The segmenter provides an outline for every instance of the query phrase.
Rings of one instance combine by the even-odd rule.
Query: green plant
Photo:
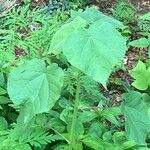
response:
[[[149,20],[150,22],[149,15],[150,17],[149,13],[148,13],[144,15],[139,17],[138,24],[140,31],[143,31],[138,33],[142,36],[142,37],[138,39],[134,40],[130,42],[129,41],[129,46],[140,48],[147,48],[148,50],[148,54],[150,57],[150,40],[149,25]]]
[[[144,36],[146,36],[141,38],[140,38],[136,40],[129,42],[129,45],[133,47],[142,48],[147,48],[148,50],[148,54],[150,57],[150,34],[147,32],[142,33],[144,32],[140,33]]]
[[[117,5],[113,13],[113,16],[118,19],[125,22],[126,23],[130,22],[134,22],[136,18],[135,16],[136,12],[136,8],[130,3],[128,2],[130,1],[124,0],[120,0]]]
[[[142,31],[149,32],[150,30],[150,12],[149,12],[145,14],[144,15],[139,17],[139,20],[138,25]]]
[[[150,84],[149,77],[150,72],[150,68],[149,66],[147,67],[143,62],[139,61],[136,67],[130,71],[130,75],[136,80],[132,83],[133,86],[140,90],[146,90]]]
[[[53,52],[59,54],[62,50],[69,63],[70,63],[76,68],[73,76],[74,80],[72,87],[73,92],[65,93],[63,91],[64,96],[63,97],[67,99],[71,96],[73,100],[74,99],[70,106],[63,110],[58,119],[60,121],[51,121],[57,124],[62,121],[67,123],[67,131],[66,135],[60,131],[56,127],[52,125],[48,126],[48,129],[53,131],[64,139],[69,144],[64,147],[68,147],[70,149],[75,149],[76,143],[80,149],[83,147],[83,143],[86,143],[84,132],[84,128],[83,123],[86,122],[84,115],[88,114],[92,117],[89,121],[97,117],[96,113],[92,113],[90,106],[86,108],[91,110],[80,113],[79,109],[81,94],[83,99],[87,99],[85,93],[94,93],[93,97],[88,96],[92,100],[96,101],[95,98],[106,99],[102,94],[96,93],[96,87],[91,92],[84,84],[88,85],[93,82],[88,83],[85,79],[89,79],[87,80],[90,81],[90,79],[84,77],[84,73],[90,76],[95,80],[101,83],[106,87],[106,81],[108,78],[115,65],[120,62],[126,50],[126,41],[124,37],[123,38],[116,28],[123,28],[123,25],[118,21],[110,17],[104,15],[95,9],[91,8],[86,10],[85,12],[73,12],[71,21],[63,26],[54,36],[49,51],[53,50]],[[61,94],[61,90],[63,83],[63,72],[61,68],[57,65],[53,63],[48,64],[43,61],[45,60],[37,59],[32,59],[29,61],[27,61],[11,71],[8,77],[7,88],[9,96],[13,103],[13,107],[19,109],[19,116],[17,120],[17,125],[14,129],[12,134],[14,138],[15,148],[17,148],[19,143],[17,143],[20,138],[23,138],[19,131],[21,130],[25,132],[32,127],[31,123],[38,114],[44,113],[48,113],[51,108],[55,106],[56,100],[57,102]],[[83,43],[88,45],[90,47],[96,47],[92,50],[96,52],[93,56],[93,62],[89,63],[88,61],[91,59],[92,51],[85,46],[85,51],[89,52],[86,59],[81,62],[79,55],[83,52],[82,44],[79,44],[79,47],[69,47],[72,45],[76,45],[76,42],[81,43],[75,40],[82,36]],[[108,113],[114,111],[108,110],[103,110],[101,116],[107,119],[114,124],[119,125],[119,124],[115,118],[118,113]],[[48,135],[41,131],[38,139],[29,142],[25,142],[25,145],[23,147],[29,146],[28,143],[32,146],[38,146],[42,144],[46,144],[47,139],[45,136],[45,141],[40,141],[39,137]],[[104,66],[104,62],[97,59],[95,54],[104,55],[106,60],[105,63],[108,64]],[[103,52],[104,48],[110,54],[112,62],[109,61]],[[115,56],[111,55],[111,53],[116,52],[117,48],[121,49],[119,54]],[[113,38],[117,39],[119,42],[112,46],[110,42],[111,40],[113,43]],[[78,48],[78,52],[76,56],[72,59],[70,59],[70,53],[72,56],[75,52],[73,50],[77,51]],[[71,114],[65,119],[65,115],[64,117],[66,111]],[[6,135],[6,144],[9,140],[9,137],[11,134]],[[101,40],[106,36],[110,36],[109,40]],[[76,142],[80,139],[84,139],[82,143]],[[94,70],[95,64],[100,64],[100,70],[98,65]],[[98,38],[98,34],[104,34],[103,36]],[[88,19],[87,15],[91,15],[91,19]],[[86,35],[91,34],[91,39]],[[34,32],[41,32],[40,29]],[[57,35],[62,35],[62,37],[57,37]],[[34,35],[32,30],[33,37],[36,39]],[[34,40],[31,37],[32,43]],[[93,72],[96,75],[92,76]],[[94,104],[91,100],[91,104],[94,105]],[[51,118],[56,119],[56,116]],[[96,31],[98,33],[97,35],[95,35]],[[85,106],[83,104],[83,111]],[[38,134],[36,131],[34,135]],[[72,43],[70,46],[67,44]],[[23,47],[23,44],[19,45]],[[112,51],[109,51],[110,47]],[[89,65],[89,70],[87,68]],[[64,90],[66,87],[64,85]],[[71,120],[68,118],[73,118]],[[106,31],[109,29],[109,32]],[[27,137],[24,139],[27,140]],[[83,83],[82,87],[81,83]],[[93,84],[93,86],[97,84]],[[67,94],[71,94],[70,96]],[[101,100],[97,100],[98,102]],[[80,133],[78,137],[78,133]]]
[[[135,142],[139,145],[146,145],[145,140],[150,131],[149,130],[150,122],[150,118],[148,113],[148,109],[145,102],[144,102],[142,98],[142,94],[138,92],[134,91],[130,91],[130,92],[123,95],[124,100],[125,98],[125,103],[124,103],[122,108],[126,118],[129,121],[126,121],[126,133],[129,139],[133,140]]]
[[[19,138],[16,138],[17,134],[22,131],[22,128],[18,127],[9,131],[8,129],[2,128],[0,130],[0,139],[1,143],[0,150],[8,150],[12,149],[19,150],[23,149],[24,150],[31,150],[33,146],[39,148],[41,148],[41,145],[44,145],[51,142],[56,140],[60,138],[58,136],[50,135],[46,131],[46,130],[41,127],[37,126],[39,125],[34,126],[36,125],[32,126],[31,126],[24,131],[24,135],[23,133]],[[6,122],[5,120],[1,118],[1,124],[3,123],[4,125],[4,121]]]
[[[81,16],[74,19],[69,23],[64,25],[53,37],[50,49],[50,53],[59,54],[61,50],[71,64],[79,69],[88,75],[92,76],[95,80],[101,83],[106,87],[106,81],[108,78],[115,65],[120,61],[125,53],[126,49],[126,40],[121,35],[115,28],[122,27],[122,24],[112,18],[106,16],[94,9],[91,8],[82,13],[78,12],[80,13],[73,12],[73,19],[75,15]],[[117,51],[117,56],[111,55]],[[101,66],[94,66],[94,64],[98,64]],[[119,47],[120,51],[117,50]],[[89,63],[90,59],[92,61]],[[101,67],[103,68],[99,69],[97,69]],[[88,23],[92,23],[91,25]],[[117,39],[117,43],[115,42]]]
[[[28,150],[32,149],[37,150],[123,150],[148,150],[150,117],[149,116],[150,97],[148,92],[149,68],[149,63],[145,64],[139,61],[137,68],[130,71],[131,76],[135,78],[135,87],[144,91],[141,93],[130,90],[130,87],[124,88],[121,81],[119,85],[122,91],[120,95],[112,100],[111,94],[113,94],[113,90],[109,91],[112,85],[108,80],[111,73],[115,71],[115,66],[120,66],[121,62],[124,57],[128,47],[126,46],[128,29],[119,21],[111,17],[106,15],[94,8],[89,8],[77,11],[72,10],[69,19],[65,12],[50,16],[44,9],[30,9],[26,2],[25,6],[14,9],[6,17],[1,20],[1,34],[0,38],[2,43],[0,50],[0,123],[0,150]],[[22,56],[16,54],[16,50],[20,50],[24,51],[26,56]],[[27,17],[21,19],[20,13]],[[148,42],[148,35],[143,39]],[[121,101],[116,100],[120,97]]]
[[[65,14],[53,16],[53,17],[49,15],[44,14],[45,8],[37,8],[30,10],[29,6],[31,5],[28,3],[21,6],[22,7],[12,9],[6,16],[2,18],[0,26],[1,27],[0,34],[0,39],[1,43],[0,48],[0,55],[1,61],[0,59],[0,64],[2,68],[6,68],[7,66],[11,66],[14,62],[15,64],[16,57],[18,58],[19,57],[28,55],[28,57],[45,57],[48,51],[50,42],[53,34],[63,21],[63,20],[60,21],[59,17],[64,16],[66,15]],[[65,21],[65,16],[64,18]]]
[[[63,82],[62,83],[63,74],[62,70],[55,64],[52,64],[48,66],[41,60],[37,59],[30,60],[32,61],[27,62],[23,65],[10,73],[8,80],[8,92],[11,99],[16,106],[24,104],[21,108],[22,108],[20,112],[21,116],[21,122],[25,124],[29,122],[35,114],[46,112],[52,108],[58,99],[60,95],[60,92]],[[16,82],[17,80],[18,84],[16,86]]]
[[[129,45],[134,47],[141,48],[146,48],[150,46],[150,38],[149,37],[147,38],[140,38],[129,43]]]
[[[63,52],[67,59],[74,67],[78,68],[86,74],[90,76],[95,80],[101,83],[106,87],[106,82],[111,72],[114,67],[120,60],[124,53],[126,49],[126,44],[125,40],[121,35],[115,28],[122,27],[122,24],[112,18],[106,16],[96,10],[91,8],[86,10],[85,12],[72,12],[73,20],[67,24],[64,25],[53,37],[50,49],[50,53],[59,54]],[[80,71],[78,71],[76,81],[76,86],[74,110],[71,129],[70,132],[70,144],[69,149],[75,149],[76,141],[75,137],[76,137],[75,131],[76,131],[77,118],[78,108],[80,96]],[[117,46],[121,50],[117,57],[112,55],[113,51],[117,50]],[[115,44],[115,42],[111,41],[114,39],[119,42]],[[106,57],[106,53],[110,53],[109,56],[110,58]],[[110,42],[111,42],[115,45],[112,46]],[[105,37],[109,37],[109,39],[103,38]],[[111,52],[109,52],[110,46],[111,48]],[[96,66],[97,63],[101,66]],[[111,57],[112,62],[109,61]],[[101,68],[100,70],[97,68]],[[99,36],[102,35],[102,37]]]

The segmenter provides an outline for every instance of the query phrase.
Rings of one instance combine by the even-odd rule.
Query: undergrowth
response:
[[[62,10],[55,10],[51,13],[50,5],[40,8],[30,8],[30,2],[26,2],[20,6],[15,7],[0,19],[0,144],[0,150],[94,150],[149,150],[150,119],[149,112],[150,101],[149,90],[150,82],[149,78],[150,74],[150,67],[149,58],[150,52],[149,13],[136,17],[136,11],[135,7],[125,1],[119,2],[111,17],[104,14],[94,7],[77,10],[77,8],[85,6],[85,1],[71,1],[69,8]],[[121,78],[120,87],[122,92],[119,96],[120,102],[117,98],[112,100],[106,93],[114,91],[109,91],[111,86],[110,78],[111,74],[124,68],[132,80],[130,87],[125,87],[126,83]],[[125,65],[122,67],[124,58],[129,48],[142,48],[146,49],[147,57],[144,62],[139,59],[134,68],[128,71]],[[66,10],[73,7],[76,10]],[[136,39],[135,34],[141,36]]]

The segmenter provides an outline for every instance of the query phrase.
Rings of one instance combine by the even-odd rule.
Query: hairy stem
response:
[[[76,81],[76,89],[75,98],[74,107],[74,111],[72,121],[71,131],[70,136],[70,141],[69,150],[73,150],[74,148],[75,143],[76,145],[76,137],[75,139],[76,134],[75,136],[76,133],[75,128],[76,130],[76,125],[78,110],[79,101],[80,95],[80,72],[78,72],[78,75]]]

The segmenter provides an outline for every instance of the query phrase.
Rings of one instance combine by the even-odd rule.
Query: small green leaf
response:
[[[150,84],[150,67],[147,68],[149,69],[147,69],[145,64],[143,62],[139,61],[135,68],[130,71],[129,72],[131,76],[132,77],[136,80],[132,83],[133,86],[140,90],[146,90]]]
[[[4,117],[0,117],[0,131],[3,130],[7,129],[8,125],[8,124],[5,118]]]
[[[138,19],[146,20],[150,20],[150,12],[149,12],[145,14]]]
[[[94,149],[95,150],[104,150],[104,146],[103,148],[102,142],[94,138],[89,136],[89,137],[84,138],[82,141],[84,144],[90,148]]]
[[[15,106],[22,105],[24,105],[23,110],[23,114],[24,122],[27,122],[36,114],[47,112],[52,108],[60,96],[61,88],[63,84],[63,71],[56,65],[58,64],[52,64],[46,67],[46,65],[43,60],[38,59],[34,59],[30,61],[28,61],[22,65],[17,68],[10,73],[8,79],[8,83],[7,88],[10,98],[13,102]]]
[[[144,38],[140,38],[140,39],[135,40],[129,43],[129,45],[134,47],[143,48],[150,46],[150,43],[148,39]]]
[[[93,119],[97,117],[97,114],[95,112],[89,111],[85,111],[80,114],[78,120],[79,118],[80,122],[82,122],[83,123],[92,121]]]
[[[94,122],[92,122],[91,127],[90,125],[88,134],[93,137],[97,139],[99,139],[102,135],[106,128],[105,127],[102,122],[96,121]]]
[[[2,96],[0,96],[0,104],[7,104],[11,102],[8,97]]]
[[[4,81],[4,76],[1,72],[0,75],[0,86],[3,86],[5,79]]]
[[[3,95],[7,93],[7,91],[1,87],[0,88],[0,95]]]
[[[119,115],[121,115],[121,111],[119,107],[114,108],[116,107],[112,108],[114,107],[110,108],[108,108],[103,111],[103,113],[102,113],[105,118],[112,123],[118,126],[119,126],[119,123],[116,117]]]
[[[125,135],[125,132],[117,132],[119,131],[115,132],[113,135],[113,138],[112,138],[115,144],[121,146],[120,149],[127,150],[128,149],[132,149],[136,144],[136,143],[132,141],[128,141]]]
[[[142,94],[138,93],[140,92],[133,91],[131,91],[128,93],[123,94],[123,99],[124,97],[125,101],[122,106],[124,115],[125,115],[126,121],[125,120],[126,125],[125,125],[127,137],[129,138],[129,140],[133,141],[138,145],[146,145],[145,140],[146,140],[146,136],[150,133],[150,116],[148,114],[148,109],[142,98]]]

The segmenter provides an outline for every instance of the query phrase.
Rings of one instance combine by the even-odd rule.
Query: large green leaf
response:
[[[149,129],[150,127],[150,116],[148,114],[148,109],[142,98],[142,94],[138,93],[140,92],[132,91],[128,92],[130,93],[125,93],[123,96],[123,97],[125,100],[124,104],[123,105],[123,110],[126,120],[126,125],[125,125],[127,137],[131,140],[135,142],[136,144],[141,145],[145,145],[146,143],[145,144],[146,137],[150,131]]]
[[[127,48],[126,45],[126,41],[118,31],[116,28],[122,27],[122,23],[103,14],[96,9],[92,8],[88,8],[83,13],[82,11],[78,12],[72,12],[72,20],[74,17],[74,20],[67,24],[63,25],[61,29],[56,32],[52,40],[50,49],[49,53],[59,54],[62,51],[70,63],[75,67],[79,69],[86,74],[90,76],[95,80],[101,83],[106,87],[106,82],[112,70],[114,69],[115,65],[119,63],[125,54]]]
[[[150,84],[150,67],[146,68],[146,66],[143,62],[139,61],[135,68],[133,69],[129,72],[130,74],[135,80],[132,84],[133,86],[140,90],[146,90]]]
[[[24,118],[24,122],[28,122],[35,114],[46,112],[50,110],[58,99],[60,95],[62,84],[63,86],[63,71],[56,65],[58,64],[52,64],[46,67],[46,65],[43,60],[35,59],[32,60],[27,62],[11,72],[9,75],[8,80],[8,86],[7,88],[10,98],[13,102],[15,106],[21,105],[25,106],[23,108],[24,113],[23,118]]]
[[[90,7],[92,8],[86,8],[86,10],[84,11],[81,10],[77,11],[72,10],[71,13],[71,17],[74,18],[78,17],[79,16],[85,20],[90,24],[95,22],[99,20],[99,21],[103,22],[104,21],[108,22],[114,26],[114,27],[118,28],[122,28],[124,27],[123,23],[109,16],[104,15],[104,14],[97,9],[93,7],[94,8]]]
[[[89,76],[93,77],[93,79],[101,83],[105,86],[106,86],[106,82],[112,70],[114,69],[115,65],[119,63],[125,54],[126,50],[126,41],[116,29],[110,24],[106,22],[97,21],[87,29],[85,29],[81,28],[74,31],[65,41],[62,48],[64,54],[68,60],[71,64],[79,69]]]

